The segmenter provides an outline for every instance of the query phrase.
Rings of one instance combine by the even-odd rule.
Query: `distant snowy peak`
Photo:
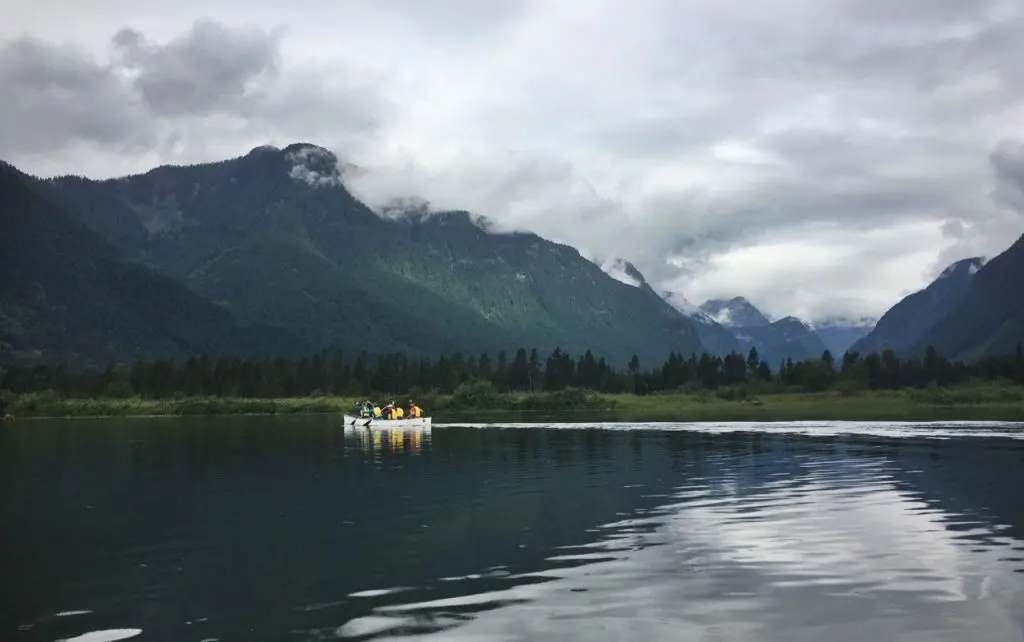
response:
[[[715,320],[709,315],[693,304],[681,293],[669,290],[663,290],[660,295],[665,301],[675,309],[684,315],[705,324],[710,325],[715,323]]]
[[[812,325],[795,316],[787,316],[771,324],[773,326],[787,333],[794,332],[798,333],[809,332],[814,332]]]
[[[622,258],[612,258],[605,261],[600,267],[607,274],[613,278],[621,282],[634,287],[643,287],[646,283],[645,279],[632,263]]]
[[[700,305],[699,309],[707,314],[719,324],[729,327],[757,327],[771,324],[770,319],[743,297],[735,297],[731,299],[715,299],[709,300]]]

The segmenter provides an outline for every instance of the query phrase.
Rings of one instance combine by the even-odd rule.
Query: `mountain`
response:
[[[783,360],[790,358],[795,361],[819,358],[828,347],[812,327],[798,318],[790,316],[773,322],[747,299],[741,296],[728,299],[711,299],[698,306],[700,310],[730,331],[739,343],[739,351],[744,352],[755,346],[761,359],[768,361],[774,369]]]
[[[699,309],[708,315],[723,326],[747,328],[768,325],[772,322],[759,310],[743,297],[735,297],[731,299],[715,299],[709,300],[699,306]]]
[[[683,315],[691,319],[695,324],[699,338],[709,352],[721,355],[734,351],[745,354],[752,348],[756,348],[760,358],[769,362],[773,368],[788,357],[794,360],[818,359],[826,349],[831,349],[811,326],[795,317],[787,317],[773,322],[749,301],[743,297],[710,300],[699,306],[694,306],[679,292],[664,290],[660,296]]]
[[[614,278],[658,297],[680,315],[690,320],[695,326],[699,339],[708,352],[722,356],[730,352],[747,353],[752,347],[756,348],[760,358],[766,360],[774,367],[787,358],[795,360],[817,359],[829,347],[811,326],[794,317],[789,317],[773,322],[744,297],[710,300],[699,306],[692,305],[680,291],[664,290],[656,295],[639,271],[629,262],[619,257],[602,263],[602,269]]]
[[[680,293],[664,289],[661,294],[662,298],[683,315],[691,319],[695,324],[698,336],[709,352],[720,355],[724,355],[734,351],[743,351],[744,346],[730,330],[717,322],[712,317],[690,302]]]
[[[662,360],[669,351],[703,352],[692,321],[669,313],[658,297],[610,277],[574,249],[527,233],[494,233],[487,221],[463,212],[435,212],[409,201],[378,215],[347,191],[336,157],[326,149],[300,142],[281,149],[263,145],[238,158],[189,166],[162,166],[142,174],[101,181],[66,176],[39,182],[59,202],[73,206],[83,222],[119,248],[124,256],[189,285],[194,292],[226,308],[237,318],[286,328],[314,347],[340,347],[351,354],[365,349],[370,354],[398,351],[424,356],[529,348],[586,351],[623,365],[634,353],[647,362]]]
[[[760,358],[769,362],[773,369],[778,367],[779,363],[787,358],[797,361],[818,359],[828,347],[808,324],[793,316],[788,316],[765,325],[758,325],[734,328],[737,336],[744,345],[756,347]]]
[[[228,312],[190,291],[187,287],[146,267],[121,260],[116,249],[34,188],[35,181],[4,162],[0,165],[0,272],[5,276],[0,281],[0,359],[6,363],[47,360],[82,365],[158,356],[178,357],[195,353],[212,352],[242,356],[295,355],[309,348],[286,332],[271,327],[240,327]]]
[[[977,273],[986,262],[980,257],[973,257],[958,261],[950,265],[931,283],[925,288],[909,295],[897,303],[880,318],[871,332],[850,347],[850,351],[862,354],[879,353],[886,349],[902,352],[912,348],[932,326],[962,302]]]
[[[636,267],[629,261],[621,258],[613,257],[602,264],[601,269],[609,276],[622,283],[638,288],[649,287],[646,280]]]
[[[856,342],[864,337],[875,328],[875,321],[871,319],[861,319],[851,320],[839,318],[829,318],[813,323],[813,329],[836,358],[842,355]]]
[[[636,267],[626,259],[614,257],[603,262],[600,267],[606,274],[619,281],[636,288],[645,293],[671,319],[682,319],[695,328],[697,336],[704,350],[711,353],[723,355],[741,348],[740,343],[730,331],[723,327],[690,303],[679,293],[668,291],[656,292]]]
[[[959,277],[960,281],[967,281],[966,291],[955,297],[955,303],[948,307],[948,311],[911,344],[909,353],[923,355],[930,344],[939,354],[951,359],[970,360],[990,355],[1011,354],[1024,342],[1024,299],[1021,295],[1020,283],[1024,276],[1024,235],[1009,248],[986,263],[979,259],[968,259],[965,268],[962,261],[951,266],[952,272],[940,277],[937,283]],[[965,278],[962,272],[969,272],[969,277]]]

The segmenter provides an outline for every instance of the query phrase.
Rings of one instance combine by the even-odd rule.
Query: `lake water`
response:
[[[979,642],[1024,640],[1024,431],[1019,425],[783,424],[436,426],[430,433],[343,433],[336,417],[19,421],[0,429],[0,641],[195,641],[430,639],[447,640],[840,641],[949,640]]]

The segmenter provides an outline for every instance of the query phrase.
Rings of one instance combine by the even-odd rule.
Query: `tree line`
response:
[[[0,389],[16,393],[51,391],[66,397],[127,397],[168,398],[178,396],[229,396],[253,398],[276,398],[316,395],[366,396],[377,394],[399,396],[412,392],[449,394],[465,382],[478,379],[491,382],[500,392],[550,392],[575,388],[607,393],[650,393],[674,390],[706,390],[751,384],[764,391],[823,391],[836,388],[888,390],[916,387],[957,385],[972,380],[1005,380],[1024,384],[1024,353],[1019,345],[1015,354],[990,357],[972,362],[950,361],[929,347],[922,359],[899,357],[891,350],[864,355],[848,352],[837,361],[828,350],[817,359],[803,361],[783,360],[774,370],[753,348],[745,355],[733,351],[725,356],[670,353],[664,362],[644,370],[635,354],[624,368],[617,368],[588,351],[576,357],[558,348],[542,358],[536,349],[519,348],[511,357],[504,351],[473,356],[458,353],[433,360],[408,358],[401,353],[370,359],[364,352],[349,360],[343,352],[321,352],[302,359],[249,360],[196,356],[180,361],[169,359],[141,360],[129,367],[119,363],[99,369],[75,372],[60,364],[14,367],[0,373]]]

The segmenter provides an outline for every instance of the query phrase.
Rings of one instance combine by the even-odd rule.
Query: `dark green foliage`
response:
[[[519,406],[522,410],[557,410],[562,409],[585,410],[600,410],[607,404],[603,400],[587,390],[574,387],[567,387],[562,389],[550,391],[540,395],[532,395],[523,399]]]
[[[491,381],[483,378],[475,378],[464,382],[456,388],[446,407],[453,410],[468,409],[505,409],[507,397],[503,396]]]
[[[893,351],[865,356],[849,352],[837,363],[826,350],[819,358],[802,361],[785,360],[775,375],[753,349],[745,358],[740,354],[688,356],[673,352],[660,366],[643,371],[637,358],[618,370],[588,352],[576,358],[558,348],[550,354],[531,383],[529,354],[536,351],[516,350],[527,370],[526,378],[479,367],[490,362],[488,354],[469,359],[458,353],[433,360],[409,358],[402,354],[391,354],[372,361],[361,354],[350,360],[343,354],[321,352],[302,359],[243,360],[236,358],[191,357],[183,361],[166,360],[140,361],[128,368],[120,364],[75,373],[62,366],[41,365],[17,367],[0,374],[0,390],[21,393],[50,391],[59,396],[84,398],[141,396],[154,399],[216,397],[267,398],[376,395],[404,404],[409,395],[426,407],[438,408],[439,395],[451,395],[443,406],[450,409],[506,409],[512,402],[506,393],[538,392],[516,403],[519,409],[544,409],[549,407],[596,408],[603,402],[588,392],[641,394],[688,389],[720,390],[722,398],[741,400],[753,392],[837,390],[849,396],[865,390],[898,390],[908,388],[943,388],[976,380],[1004,380],[1024,384],[1024,351],[1019,346],[1013,355],[990,357],[971,363],[953,362],[929,348],[924,359],[898,358]]]
[[[435,357],[460,351],[474,355],[531,344],[546,352],[559,346],[575,354],[590,349],[604,358],[622,362],[635,352],[644,358],[657,359],[667,350],[700,351],[702,347],[691,322],[677,313],[666,314],[656,294],[615,281],[569,246],[552,243],[532,234],[490,234],[465,212],[409,213],[386,219],[373,213],[340,185],[314,187],[289,175],[296,165],[292,152],[313,157],[315,170],[329,172],[334,158],[312,145],[294,145],[282,150],[261,147],[238,159],[185,167],[161,167],[141,175],[100,182],[65,177],[42,184],[64,203],[77,203],[83,221],[137,260],[188,284],[194,291],[230,310],[237,318],[284,327],[313,345],[378,355],[400,352],[412,356]]]
[[[309,347],[283,331],[267,327],[240,327],[225,310],[196,295],[180,283],[140,265],[124,261],[107,241],[79,223],[31,187],[28,178],[8,165],[0,164],[0,302],[0,362],[43,361],[78,364],[215,351],[229,355],[250,356],[272,353],[295,355],[309,351]]]

